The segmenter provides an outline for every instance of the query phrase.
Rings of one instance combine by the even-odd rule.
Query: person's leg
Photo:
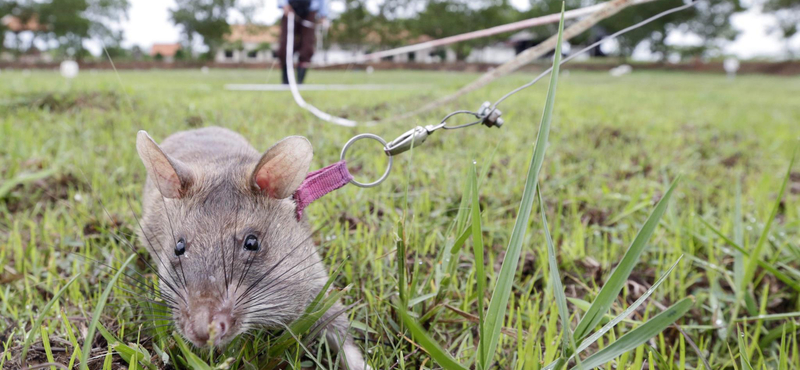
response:
[[[287,44],[287,27],[288,17],[284,15],[281,21],[281,29],[279,45],[277,56],[282,70],[282,84],[288,84],[288,75],[286,62]]]
[[[309,68],[311,59],[314,53],[314,48],[316,40],[315,37],[315,27],[308,27],[301,25],[300,27],[300,38],[301,42],[299,46],[298,83],[303,83],[308,68]],[[314,24],[316,17],[315,12],[310,12],[305,20],[309,23]]]

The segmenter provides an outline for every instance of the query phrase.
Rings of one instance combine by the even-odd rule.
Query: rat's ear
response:
[[[297,189],[306,177],[313,155],[313,149],[310,143],[306,138],[299,136],[291,136],[282,140],[267,150],[254,169],[251,183],[262,193],[277,199],[283,199],[292,195]]]
[[[145,131],[142,130],[138,132],[136,145],[139,156],[146,168],[149,177],[155,182],[156,186],[163,196],[167,198],[180,198],[183,192],[191,183],[193,179],[192,173],[188,166],[182,162],[167,155]]]

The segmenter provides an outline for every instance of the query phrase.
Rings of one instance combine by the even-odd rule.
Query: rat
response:
[[[157,267],[164,304],[169,307],[174,325],[182,336],[198,347],[222,346],[248,330],[258,328],[286,328],[303,313],[328,280],[327,270],[312,240],[312,232],[305,217],[298,219],[293,194],[305,178],[313,156],[313,148],[306,138],[297,135],[284,138],[262,154],[255,150],[242,135],[217,126],[174,133],[158,145],[144,130],[138,133],[136,147],[148,175],[144,187],[140,236]],[[340,356],[343,365],[350,370],[368,370],[361,352],[347,331],[349,324],[342,305],[338,302],[317,322],[325,324],[325,339]]]

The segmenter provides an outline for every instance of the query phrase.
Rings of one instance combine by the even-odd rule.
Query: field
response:
[[[706,369],[705,359],[713,369],[800,369],[800,164],[789,167],[800,137],[800,78],[749,75],[730,80],[721,75],[638,72],[617,79],[603,73],[575,72],[561,74],[547,149],[539,182],[573,330],[673,180],[680,177],[665,213],[604,322],[625,310],[682,256],[675,268],[644,304],[580,355],[583,360],[663,310],[689,296],[694,301],[686,316],[651,340],[603,365],[606,369]],[[28,363],[77,364],[95,308],[107,301],[103,294],[119,267],[133,253],[119,239],[133,242],[143,260],[150,258],[135,233],[145,172],[135,150],[136,131],[144,128],[158,142],[176,131],[211,125],[228,127],[244,135],[260,151],[288,135],[305,135],[315,148],[313,169],[335,162],[344,143],[355,134],[369,131],[390,140],[417,125],[434,124],[453,109],[477,109],[483,101],[496,99],[534,76],[516,73],[428,115],[366,127],[346,128],[324,123],[296,106],[288,93],[224,91],[223,84],[277,82],[278,71],[213,70],[206,75],[199,71],[83,72],[71,83],[52,71],[0,72],[0,314],[1,368],[18,369],[29,337]],[[374,369],[439,369],[399,317],[398,302],[403,301],[432,338],[463,365],[475,361],[481,309],[489,304],[512,233],[545,102],[547,79],[503,103],[505,125],[500,129],[481,126],[435,133],[422,145],[396,157],[390,179],[374,189],[348,186],[313,203],[306,211],[328,269],[340,266],[333,285],[343,289],[353,334]],[[223,350],[188,349],[165,328],[154,328],[120,280],[114,287],[98,322],[106,331],[95,335],[88,368],[148,367],[262,369],[270,333],[253,333]],[[538,369],[558,358],[564,330],[559,318],[538,200],[531,216],[493,364],[495,369]],[[310,72],[309,83],[405,84],[389,91],[306,92],[304,98],[324,111],[362,121],[399,115],[455,90],[478,76],[464,73],[408,72]],[[472,238],[453,257],[452,271],[442,261],[461,233],[473,199],[469,191],[474,160],[477,164],[483,255],[476,256]],[[375,143],[360,142],[349,155],[350,169],[360,181],[378,178],[387,160]],[[288,368],[339,367],[326,347],[312,342],[306,347],[287,348]],[[145,275],[154,280],[145,263],[138,260],[128,267]],[[487,276],[482,297],[477,283],[482,274]],[[484,261],[485,271],[478,270],[475,261]],[[60,296],[55,293],[76,277]]]

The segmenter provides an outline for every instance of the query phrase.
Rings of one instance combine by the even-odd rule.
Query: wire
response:
[[[598,46],[604,42],[615,38],[621,35],[636,29],[665,16],[689,8],[695,5],[700,1],[694,1],[687,4],[662,12],[631,26],[627,27],[592,44],[582,49],[576,53],[564,59],[559,65],[560,66],[580,55]],[[533,85],[552,71],[553,67],[552,66],[531,81],[517,88],[506,94],[496,101],[492,106],[493,110],[499,104],[516,93]]]

